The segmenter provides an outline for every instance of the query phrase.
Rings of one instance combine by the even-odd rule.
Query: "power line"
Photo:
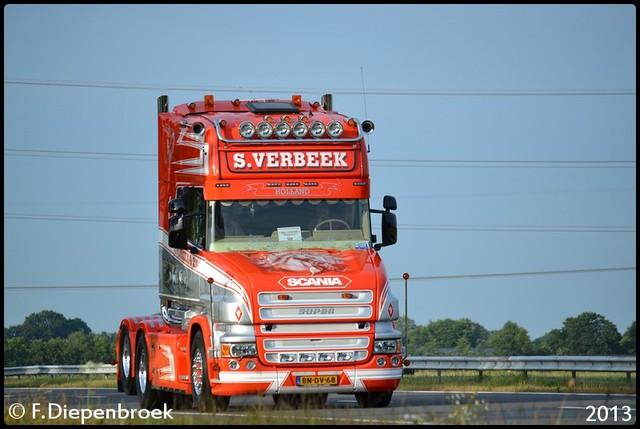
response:
[[[145,288],[153,288],[157,289],[159,285],[104,285],[100,286],[94,285],[69,285],[65,286],[5,286],[4,290],[21,291],[50,290],[58,290],[62,289],[81,290],[110,289],[122,289]]]
[[[461,275],[439,276],[411,276],[409,280],[442,280],[453,279],[476,278],[502,277],[513,276],[549,275],[589,273],[598,272],[629,271],[635,271],[637,267],[616,267],[612,268],[581,269],[573,270],[542,271],[528,272],[497,273],[487,274],[475,274]],[[110,289],[153,288],[158,288],[158,285],[149,284],[147,285],[57,285],[46,286],[42,285],[38,286],[31,285],[27,286],[4,286],[4,290],[19,291],[52,290],[61,290],[59,289],[73,290],[88,289],[86,290],[105,289]],[[397,278],[390,278],[389,281],[405,281],[401,276]]]
[[[405,225],[398,225],[398,229],[402,230],[421,231],[427,230],[448,231],[475,231],[498,232],[502,231],[507,232],[577,232],[581,233],[588,232],[604,232],[608,233],[613,232],[636,232],[636,226],[572,226],[564,225],[560,226],[546,225],[432,225],[409,224]]]
[[[171,84],[145,84],[69,81],[59,81],[26,79],[4,78],[4,84],[40,86],[75,87],[93,88],[168,91],[225,92],[244,93],[304,93],[362,95],[362,89],[328,88],[295,88],[253,87],[190,86]],[[367,89],[367,95],[392,96],[621,96],[636,95],[636,89],[601,89],[569,90],[565,89],[555,90],[446,90],[420,89]]]
[[[368,162],[373,166],[386,167],[395,167],[399,166],[406,167],[451,167],[474,168],[635,168],[636,161],[616,160],[426,160],[416,159],[412,160],[394,159],[372,159]],[[65,151],[30,149],[19,149],[5,148],[4,152],[5,156],[21,156],[92,159],[126,160],[147,161],[156,161],[158,156],[151,154],[121,153],[78,151]]]
[[[78,222],[78,221],[95,222],[124,223],[135,223],[156,224],[158,220],[152,219],[130,218],[104,217],[87,216],[65,215],[37,214],[4,213],[4,219],[33,220],[69,221]]]
[[[373,166],[384,167],[421,167],[438,168],[442,167],[447,168],[566,168],[636,168],[636,161],[612,160],[595,160],[597,161],[579,160],[420,160],[422,159],[410,160],[393,159],[383,160],[371,159],[369,163]]]
[[[71,151],[51,150],[27,149],[15,149],[8,148],[4,149],[4,156],[46,157],[63,158],[100,159],[123,160],[150,161],[157,161],[157,156],[153,154],[144,154],[108,152]]]
[[[502,273],[484,274],[452,275],[446,276],[411,276],[409,280],[446,280],[453,279],[476,278],[502,277],[521,276],[548,275],[573,274],[584,273],[603,272],[626,271],[635,271],[637,267],[618,267],[614,268],[605,268],[587,269],[567,270],[547,271],[525,272]],[[389,281],[400,281],[405,282],[404,278],[400,277],[396,278],[390,278]]]
[[[455,231],[520,232],[605,232],[609,233],[628,232],[636,232],[636,226],[613,226],[609,225],[593,226],[544,225],[448,225],[409,224],[397,226],[401,230],[419,231],[430,230]],[[66,215],[34,214],[10,213],[4,213],[4,219],[29,220],[72,221],[99,222],[156,224],[156,219],[105,217]]]

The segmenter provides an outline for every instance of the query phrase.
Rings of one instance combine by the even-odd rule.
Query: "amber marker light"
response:
[[[292,100],[293,104],[297,106],[301,106],[302,98],[302,96],[297,94],[296,95],[292,95]]]
[[[204,102],[205,108],[209,109],[213,109],[214,105],[214,96],[212,95],[205,95],[204,98]]]
[[[277,297],[278,300],[289,300],[291,299],[289,295],[285,294],[279,294]]]

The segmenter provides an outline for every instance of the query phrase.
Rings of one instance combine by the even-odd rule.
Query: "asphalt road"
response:
[[[330,394],[326,404],[323,408],[296,410],[275,409],[272,398],[256,396],[233,397],[227,410],[219,415],[240,417],[254,415],[258,409],[261,416],[276,416],[281,424],[300,416],[313,417],[315,421],[331,424],[344,420],[363,425],[382,424],[426,424],[563,425],[631,425],[636,423],[636,395],[575,394],[557,393],[449,392],[396,391],[389,406],[384,408],[359,408],[353,395]],[[138,410],[137,396],[127,396],[113,388],[4,388],[5,424],[19,424],[21,419],[31,416],[44,424],[52,424],[64,414],[81,420],[81,413],[88,409],[119,410]],[[191,411],[181,411],[168,409],[147,417],[166,419],[168,424],[177,414],[191,414],[203,417],[202,423],[211,423],[211,416]]]

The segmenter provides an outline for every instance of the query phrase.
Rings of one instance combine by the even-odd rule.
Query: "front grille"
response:
[[[262,342],[265,350],[265,360],[270,363],[291,364],[304,364],[315,363],[324,364],[356,362],[366,360],[368,355],[367,349],[370,342],[369,338],[365,337],[338,338],[333,337],[329,338],[315,338],[309,339],[305,338],[291,339],[267,339]]]
[[[258,294],[259,312],[262,320],[267,321],[306,319],[331,320],[348,318],[357,320],[371,318],[373,314],[373,309],[372,305],[373,295],[371,291],[334,291],[321,292],[267,292]]]

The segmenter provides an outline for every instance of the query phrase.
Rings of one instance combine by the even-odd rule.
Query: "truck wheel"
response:
[[[120,332],[120,341],[118,362],[119,366],[120,379],[122,387],[122,391],[127,395],[136,395],[135,377],[133,372],[132,357],[132,347],[128,329],[124,326]]]
[[[388,406],[391,400],[394,391],[385,391],[381,392],[364,392],[354,393],[359,406],[362,408],[371,408],[384,407]]]
[[[230,401],[230,396],[216,396],[212,395],[210,386],[206,353],[202,332],[198,331],[194,336],[191,351],[191,381],[193,406],[202,412],[221,411],[226,410]]]
[[[149,369],[149,356],[145,336],[141,334],[137,337],[136,352],[137,384],[136,389],[140,407],[144,409],[151,410],[158,408],[161,404],[160,392],[152,388],[152,383],[150,379]]]

